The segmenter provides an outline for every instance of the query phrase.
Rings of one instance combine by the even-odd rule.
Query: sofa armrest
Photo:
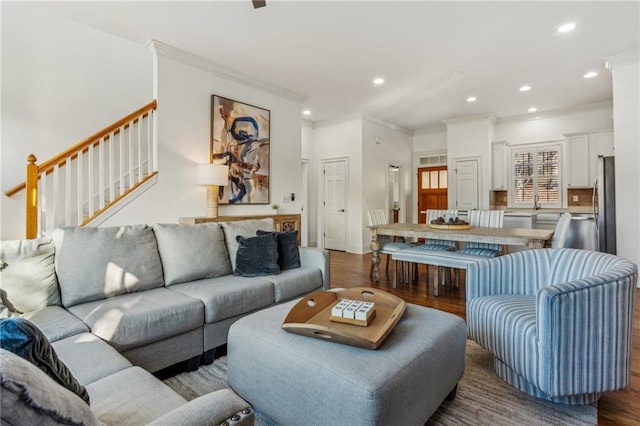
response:
[[[254,413],[252,407],[230,389],[221,389],[190,401],[184,405],[175,409],[150,423],[149,424],[153,426],[186,424],[194,426],[216,425],[224,423],[227,420],[230,425],[239,426],[250,426],[254,424]]]
[[[538,289],[546,285],[549,275],[551,250],[547,249],[528,250],[489,259],[485,261],[468,265],[466,275],[466,285],[467,301],[480,296],[497,295],[516,295],[520,294],[535,295]]]
[[[550,367],[541,386],[542,390],[553,395],[562,395],[569,391],[577,394],[591,391],[594,382],[600,383],[600,392],[624,388],[629,384],[637,271],[634,266],[629,268],[553,285],[540,289],[537,295],[537,319],[538,337],[543,364]]]
[[[323,282],[323,290],[328,290],[330,286],[330,271],[329,252],[326,250],[314,247],[299,247],[300,258],[301,262],[301,267],[314,268],[318,268],[321,270]]]

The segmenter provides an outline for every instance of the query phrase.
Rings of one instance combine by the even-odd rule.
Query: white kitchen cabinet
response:
[[[506,142],[502,141],[492,143],[492,189],[497,190],[507,190],[507,179],[506,175],[507,165],[507,149]]]
[[[569,170],[567,184],[568,187],[587,187],[591,186],[590,166],[591,162],[590,151],[589,147],[590,143],[588,134],[581,134],[579,135],[572,135],[567,137],[568,158]]]

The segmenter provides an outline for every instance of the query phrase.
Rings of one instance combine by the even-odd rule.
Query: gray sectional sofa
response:
[[[239,236],[252,237],[259,230],[275,231],[273,219],[191,225],[165,224],[94,228],[67,228],[56,230],[52,239],[2,241],[0,286],[4,310],[25,317],[39,327],[80,383],[86,386],[91,398],[91,409],[99,421],[109,424],[142,424],[155,421],[170,425],[183,416],[191,424],[221,422],[236,413],[236,421],[252,423],[252,416],[246,413],[248,405],[230,390],[219,391],[188,403],[149,373],[186,360],[193,370],[202,362],[211,362],[216,348],[226,343],[229,328],[235,321],[248,314],[329,287],[328,253],[320,249],[299,247],[300,268],[282,270],[279,274],[253,277],[233,275]]]

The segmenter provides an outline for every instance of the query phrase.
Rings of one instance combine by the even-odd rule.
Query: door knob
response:
[[[345,212],[345,209],[341,209],[339,210],[337,211],[339,212]]]

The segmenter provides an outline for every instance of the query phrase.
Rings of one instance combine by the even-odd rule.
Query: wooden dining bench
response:
[[[489,259],[484,256],[445,251],[441,252],[434,252],[417,249],[404,249],[392,254],[392,260],[396,262],[394,270],[393,288],[396,288],[398,279],[398,271],[403,271],[407,268],[401,268],[400,262],[406,262],[412,264],[422,264],[435,266],[434,277],[434,295],[438,296],[439,290],[438,267],[446,267],[455,269],[457,271],[461,269],[467,270],[468,265]],[[413,276],[409,270],[408,276]],[[427,286],[428,284],[428,273],[427,275]]]

